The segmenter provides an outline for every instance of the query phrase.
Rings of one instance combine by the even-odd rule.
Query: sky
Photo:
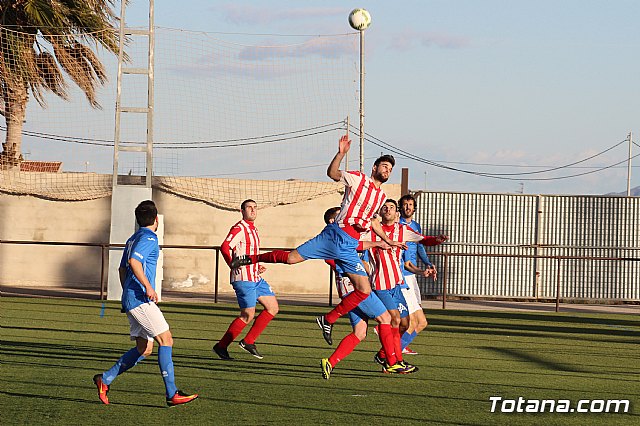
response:
[[[155,26],[210,32],[288,34],[339,34],[352,32],[346,21],[351,8],[364,7],[372,16],[372,26],[365,31],[365,131],[400,150],[450,168],[492,174],[501,173],[510,179],[496,179],[448,169],[399,156],[391,183],[400,183],[400,167],[410,169],[410,188],[443,191],[561,194],[602,194],[627,190],[627,163],[599,172],[562,180],[558,177],[585,173],[623,161],[628,157],[628,143],[577,165],[546,173],[530,173],[578,162],[624,141],[630,132],[640,142],[640,2],[633,0],[598,1],[589,0],[537,1],[481,0],[359,1],[351,3],[342,0],[268,1],[156,0],[155,5]],[[148,1],[131,0],[127,13],[128,25],[145,24]],[[633,160],[631,187],[640,186],[640,157]],[[384,150],[370,145],[367,158]],[[640,147],[633,146],[633,155],[640,154]]]

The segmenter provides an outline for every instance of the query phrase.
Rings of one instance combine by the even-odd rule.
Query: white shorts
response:
[[[156,304],[152,302],[147,302],[126,313],[130,323],[130,334],[131,340],[135,340],[137,337],[144,338],[150,341],[154,340],[154,337],[169,330],[169,326],[160,310]]]
[[[423,308],[421,306],[422,303],[420,290],[417,281],[416,276],[412,274],[413,275],[404,276],[405,283],[407,284],[409,288],[402,288],[402,292],[405,298],[410,315],[411,314]]]

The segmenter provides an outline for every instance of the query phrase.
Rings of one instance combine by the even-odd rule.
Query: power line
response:
[[[386,146],[377,143],[370,139],[366,138],[364,139],[375,145],[391,151],[394,153],[403,153],[410,159],[437,167],[459,172],[488,178],[515,181],[545,181],[558,180],[577,177],[599,172],[605,170],[615,167],[628,161],[628,159],[625,159],[619,162],[590,171],[576,174],[556,177],[542,178],[520,178],[504,176],[504,175],[472,171],[446,166],[405,152],[394,147]],[[637,154],[630,159],[632,159],[640,156],[640,154]]]
[[[343,120],[338,122],[330,123],[299,130],[260,136],[232,139],[203,141],[169,142],[165,141],[155,142],[154,145],[157,149],[187,149],[220,148],[244,146],[278,142],[307,137],[343,129]],[[107,147],[114,147],[114,140],[83,138],[23,130],[22,134],[26,136],[58,141]],[[134,145],[141,145],[145,142],[122,141],[121,144]],[[7,130],[5,126],[0,126],[0,130],[5,131]],[[311,130],[319,130],[314,132]]]
[[[461,169],[441,164],[432,160],[426,159],[401,149],[370,134],[365,132],[369,138],[363,138],[368,142],[381,148],[389,150],[396,154],[403,155],[407,158],[436,167],[467,174],[496,179],[519,181],[544,181],[565,179],[587,175],[609,169],[628,161],[628,159],[606,166],[600,167],[594,170],[586,172],[569,175],[555,177],[541,178],[533,178],[511,177],[509,176],[518,176],[532,174],[533,172],[516,173],[512,174],[500,173],[492,173]],[[624,140],[605,150],[591,157],[566,165],[552,168],[543,172],[554,171],[569,167],[572,165],[581,163],[604,153],[629,140]],[[640,153],[630,158],[632,159],[640,156]]]

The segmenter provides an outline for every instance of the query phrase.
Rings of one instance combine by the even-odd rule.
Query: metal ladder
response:
[[[115,116],[114,150],[113,167],[113,189],[120,185],[131,185],[151,187],[152,183],[153,157],[153,122],[154,100],[154,0],[149,0],[149,21],[147,30],[134,29],[126,28],[125,11],[127,2],[123,0],[121,4],[120,25],[120,32],[117,79],[117,86]],[[121,100],[123,79],[131,75],[147,75],[147,107],[131,106],[123,106]],[[123,146],[121,139],[121,122],[122,114],[146,114],[146,143],[140,142]],[[148,37],[148,63],[147,68],[138,68],[126,67],[124,63],[124,51],[125,37]],[[125,176],[119,176],[119,156],[120,152],[146,153],[146,175],[138,182]]]

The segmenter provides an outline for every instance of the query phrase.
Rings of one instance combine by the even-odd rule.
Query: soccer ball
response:
[[[359,31],[363,31],[369,27],[371,23],[371,17],[368,11],[362,8],[358,8],[350,12],[349,18],[349,23],[352,28]]]

